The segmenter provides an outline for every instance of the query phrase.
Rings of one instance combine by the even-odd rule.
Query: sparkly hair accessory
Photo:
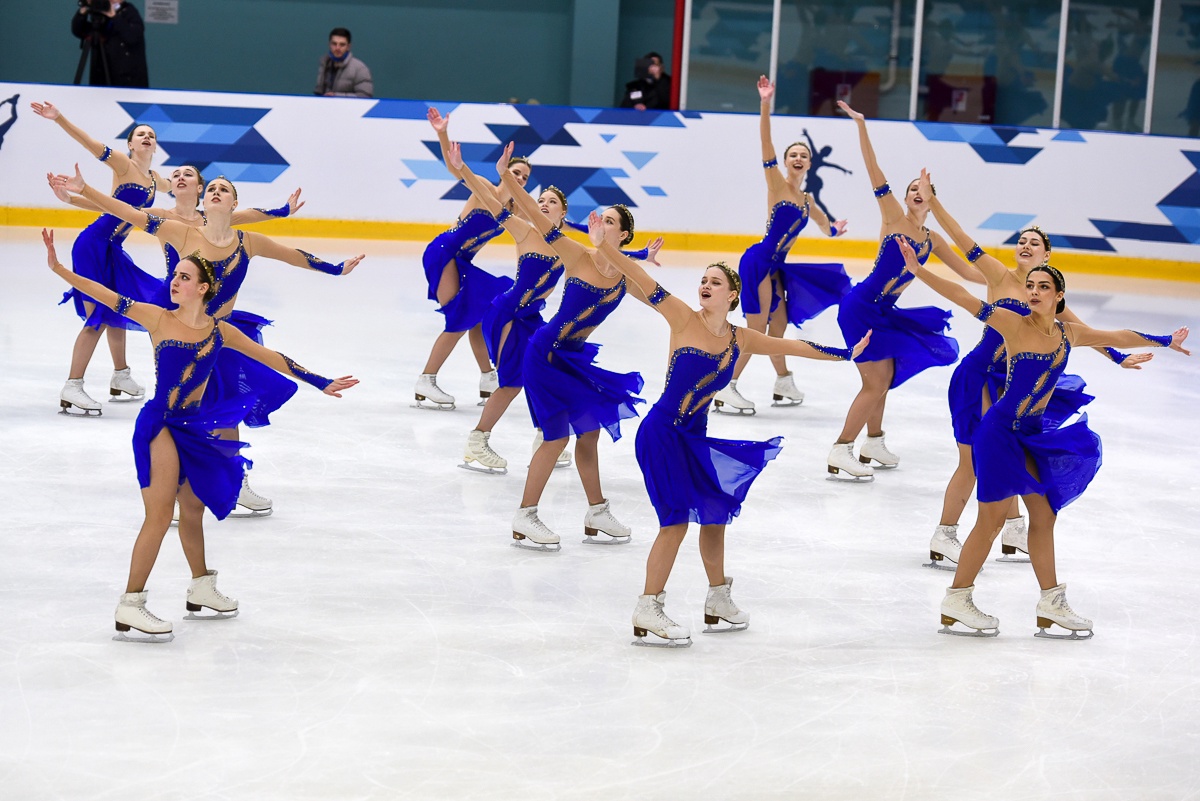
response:
[[[226,182],[230,187],[234,195],[236,201],[238,197],[236,187],[232,181],[222,174],[213,179],[213,181],[222,180]]]
[[[516,164],[523,164],[532,171],[532,166],[527,157],[514,156],[509,159],[507,167],[511,169]]]
[[[624,243],[632,242],[635,228],[633,214],[625,204],[614,204],[611,208],[615,209],[627,226],[628,239]]]
[[[202,271],[204,282],[214,286],[215,283],[215,269],[212,262],[203,257],[198,250],[183,258],[193,263]]]
[[[797,141],[790,144],[785,148],[784,153],[785,159],[788,152],[794,147],[799,146],[804,148],[808,153],[810,160],[812,157],[812,153],[811,149],[807,143],[802,141]]]
[[[719,261],[708,266],[720,269],[726,277],[733,289],[740,295],[742,288],[741,280],[739,275],[723,261]]]
[[[1020,230],[1018,236],[1032,231],[1040,236],[1048,254],[1052,249],[1051,241],[1049,235],[1044,232],[1038,225],[1030,225]]]
[[[1044,263],[1030,270],[1029,274],[1040,271],[1050,274],[1054,280],[1057,291],[1065,292],[1065,278],[1061,272],[1047,262]]]
[[[543,191],[548,191],[554,193],[559,199],[564,209],[564,213],[568,208],[568,202],[564,192],[554,185],[547,185]]]

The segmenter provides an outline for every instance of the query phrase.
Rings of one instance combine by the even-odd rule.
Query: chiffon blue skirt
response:
[[[638,416],[634,405],[646,402],[637,395],[644,383],[640,374],[636,372],[621,374],[605,370],[594,364],[599,348],[596,344],[584,342],[579,350],[549,347],[550,336],[531,336],[524,358],[523,378],[527,401],[535,426],[542,429],[545,441],[565,438],[572,432],[579,435],[604,428],[615,442],[621,437],[620,420]]]
[[[1001,414],[991,414],[990,410],[983,417],[975,436],[972,453],[977,482],[977,497],[980,502],[1001,502],[1016,495],[1044,494],[1055,514],[1080,496],[1095,476],[1102,463],[1101,439],[1087,426],[1086,414],[1070,425],[1059,427],[1044,426],[1044,417],[1024,418],[1018,430],[1013,430],[1011,418]],[[1028,454],[1036,465],[1037,479],[1028,471],[1026,461]]]
[[[500,305],[501,297],[507,298],[507,294],[497,298],[482,320],[483,332],[489,355],[497,371],[499,387],[524,387],[524,355],[532,336],[545,324],[537,308],[530,306],[518,311],[515,307],[519,299],[513,298],[510,303]],[[504,328],[510,322],[511,326],[501,346],[501,340]]]
[[[72,247],[72,269],[76,274],[95,281],[119,294],[138,302],[153,303],[158,298],[163,282],[162,278],[150,275],[137,266],[123,248],[124,237],[111,238],[105,226],[89,227],[80,232]],[[88,297],[78,290],[73,288],[64,294],[60,304],[72,301],[76,312],[88,327],[98,328],[103,326],[144,332],[143,327]],[[85,301],[94,303],[94,308],[89,315],[84,306]]]
[[[635,451],[650,499],[662,527],[690,523],[705,525],[728,525],[740,512],[742,504],[753,482],[766,466],[782,449],[782,437],[776,437],[766,442],[727,440],[707,437],[707,414],[699,412],[677,426],[671,412],[663,411],[656,404],[648,413],[640,425],[635,437]]]
[[[240,398],[247,398],[252,401],[243,422],[250,427],[262,427],[270,424],[269,415],[276,411],[297,392],[296,383],[267,366],[228,347],[224,347],[219,352],[203,396],[203,405],[213,405]],[[224,320],[259,344],[263,343],[261,329],[273,321],[252,313],[235,310]]]
[[[423,253],[423,265],[428,286],[428,298],[436,301],[438,285],[444,268],[453,260],[459,273],[459,291],[452,299],[437,311],[445,316],[444,332],[468,331],[481,323],[495,298],[513,285],[512,278],[495,276],[474,265],[468,255],[459,252],[440,236],[432,241]]]
[[[949,311],[934,307],[900,308],[891,303],[882,303],[864,298],[861,293],[852,291],[842,300],[838,314],[838,322],[847,346],[852,348],[869,330],[873,331],[870,344],[854,361],[865,362],[894,359],[894,373],[890,388],[895,388],[928,368],[953,364],[957,360],[959,351],[957,341],[945,334],[951,315]]]
[[[175,412],[167,412],[165,403],[153,398],[144,404],[136,420],[132,442],[139,485],[144,489],[150,486],[150,443],[165,428],[169,430],[179,456],[179,485],[187,480],[198,499],[219,519],[223,519],[234,509],[241,488],[243,473],[252,464],[238,452],[246,443],[218,439],[210,433],[215,429],[232,428],[242,422],[253,401],[252,397],[244,396],[213,405],[204,404]]]
[[[998,400],[1004,389],[1005,375],[979,369],[966,358],[954,370],[948,390],[948,400],[955,440],[959,444],[972,445],[983,415],[983,392],[988,392],[989,406]],[[1062,373],[1056,383],[1054,393],[1043,414],[1043,427],[1049,429],[1058,427],[1092,401],[1095,397],[1085,391],[1086,383],[1080,376]]]
[[[756,314],[765,311],[759,307],[757,288],[769,275],[778,274],[787,300],[787,315],[790,323],[799,326],[826,309],[839,303],[850,292],[851,282],[842,264],[833,263],[827,264],[793,263],[773,259],[774,248],[769,244],[761,242],[753,245],[745,251],[739,263],[738,272],[743,284],[742,305],[745,314]],[[774,312],[782,299],[773,292],[770,311]]]

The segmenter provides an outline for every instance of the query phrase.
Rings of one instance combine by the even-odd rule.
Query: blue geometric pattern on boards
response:
[[[1066,130],[1058,132],[1053,138],[1053,141],[1060,141],[1084,143],[1086,140],[1081,132],[1073,130]]]
[[[648,196],[657,197],[666,197],[667,193],[661,187],[655,186],[643,186],[642,189]]]
[[[1171,225],[1160,225],[1114,220],[1090,219],[1092,223],[1106,236],[1143,241],[1200,244],[1200,151],[1181,151],[1196,171],[1189,175],[1175,188],[1155,205]]]
[[[496,162],[508,142],[515,143],[514,155],[529,157],[533,163],[529,189],[554,185],[563,191],[572,207],[589,209],[617,204],[636,207],[636,203],[614,180],[630,177],[623,169],[615,168],[554,165],[539,161],[536,154],[543,145],[558,147],[584,147],[567,126],[604,125],[685,127],[684,119],[699,119],[698,114],[684,116],[674,111],[646,111],[521,105],[511,107],[524,119],[524,124],[490,123],[485,125],[495,137],[495,142],[461,142],[463,161],[477,174],[493,181]],[[427,149],[438,161],[404,159],[414,178],[404,182],[409,186],[417,180],[448,178],[448,173],[440,162],[441,148],[436,139],[422,140]],[[428,104],[405,101],[382,101],[370,111],[369,116],[414,119],[423,116]],[[638,171],[657,156],[657,152],[635,151],[619,151]],[[459,182],[440,197],[447,200],[465,200],[471,193]],[[598,137],[604,144],[612,144],[617,134],[600,131]],[[665,194],[660,187],[651,187],[657,192]],[[588,137],[589,147],[597,140]]]
[[[1038,129],[1024,126],[988,126],[922,122],[918,121],[913,123],[927,140],[939,142],[961,142],[967,144],[987,163],[1026,164],[1043,149],[1039,147],[1017,147],[1010,144],[1021,133],[1036,133]]]
[[[271,109],[257,108],[119,102],[121,106],[133,121],[120,135],[123,139],[139,124],[150,124],[155,130],[159,147],[168,155],[165,166],[172,167],[188,163],[213,176],[221,174],[234,181],[271,183],[290,165],[254,127]]]
[[[457,103],[438,103],[410,100],[379,100],[362,116],[366,118],[402,119],[419,120],[426,120],[428,110],[432,107],[438,108],[443,117],[450,115],[461,104]]]
[[[979,228],[987,230],[1018,231],[1036,218],[1032,215],[998,212],[993,214],[986,220],[979,224]]]

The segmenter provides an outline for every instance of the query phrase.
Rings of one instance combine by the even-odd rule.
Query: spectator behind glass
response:
[[[662,56],[655,52],[650,52],[635,64],[636,79],[626,84],[625,92],[619,107],[632,108],[643,111],[647,109],[669,109],[671,105],[671,77],[664,71]]]
[[[314,94],[325,96],[360,97],[369,98],[373,97],[373,81],[369,68],[360,60],[354,57],[350,51],[351,35],[347,28],[334,28],[329,34],[329,52],[320,59],[318,77]]]
[[[143,19],[131,3],[105,0],[91,0],[88,7],[81,7],[71,20],[71,33],[83,41],[83,47],[91,49],[93,41],[97,46],[91,53],[89,84],[93,86],[111,86],[149,88],[148,70],[145,52]]]

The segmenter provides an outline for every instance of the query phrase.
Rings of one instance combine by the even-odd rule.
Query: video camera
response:
[[[88,13],[88,21],[94,25],[105,21],[111,8],[111,4],[110,0],[78,0],[78,5],[80,9],[86,9]]]

